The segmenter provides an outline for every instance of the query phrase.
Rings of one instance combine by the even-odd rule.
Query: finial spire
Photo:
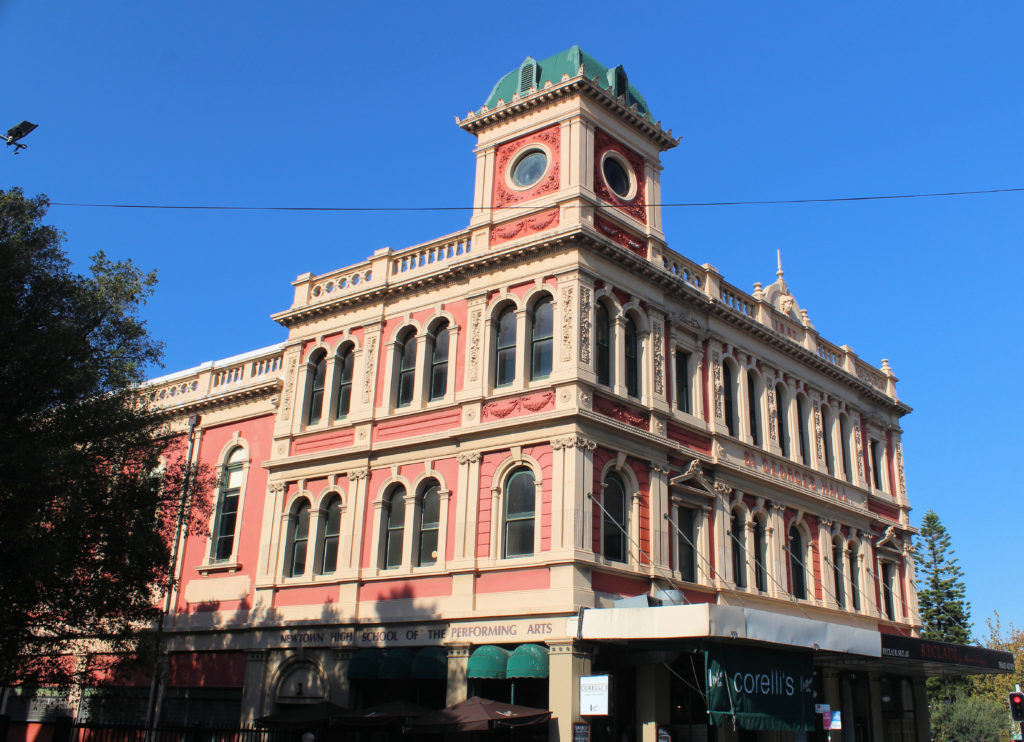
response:
[[[777,264],[778,266],[777,275],[780,279],[783,278],[783,271],[781,261],[781,250],[777,248]]]

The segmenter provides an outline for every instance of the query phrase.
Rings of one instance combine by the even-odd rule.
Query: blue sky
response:
[[[482,104],[495,81],[529,55],[540,59],[577,43],[608,66],[622,63],[658,118],[684,141],[664,156],[663,199],[666,203],[814,198],[1024,187],[1024,43],[1024,5],[1018,2],[958,3],[685,2],[644,4],[490,3],[174,2],[0,0],[0,43],[6,62],[0,130],[26,118],[39,124],[22,155],[0,152],[0,189],[16,186],[61,202],[267,206],[466,206],[472,202],[473,141],[452,119]],[[787,283],[822,335],[877,365],[884,356],[900,378],[899,395],[916,410],[904,420],[904,447],[914,522],[933,507],[948,527],[965,573],[978,637],[992,612],[1024,625],[1024,594],[1006,581],[1008,563],[1019,559],[1018,470],[1024,402],[1011,373],[1022,366],[1021,334],[1012,308],[1024,262],[1023,193],[832,204],[669,208],[663,217],[670,246],[700,263],[711,262],[737,287],[774,280],[776,250],[782,251]],[[324,272],[363,259],[383,245],[401,248],[461,229],[469,219],[464,212],[293,213],[131,210],[53,206],[48,220],[68,232],[67,249],[81,269],[97,249],[159,272],[160,286],[145,312],[152,332],[166,343],[167,372],[281,341],[286,335],[268,316],[290,305],[295,275]]]

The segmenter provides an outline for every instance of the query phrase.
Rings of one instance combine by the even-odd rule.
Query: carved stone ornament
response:
[[[656,395],[662,395],[664,392],[664,366],[663,343],[664,330],[661,323],[655,323],[652,332],[654,343],[654,390]]]
[[[282,482],[273,482],[268,484],[268,491],[270,495],[274,497],[278,497],[282,495],[286,488],[286,483]]]
[[[373,335],[368,338],[365,356],[365,368],[363,388],[363,400],[364,404],[370,404],[376,365],[378,336]]]
[[[554,391],[547,391],[538,394],[491,402],[484,405],[482,409],[481,418],[485,420],[492,418],[504,419],[516,412],[528,413],[541,411],[551,406],[554,401],[555,395]]]
[[[351,470],[346,473],[346,477],[351,481],[355,481],[366,478],[368,475],[368,468],[359,468]]]
[[[469,364],[469,377],[472,382],[478,380],[480,358],[481,332],[481,326],[482,310],[477,309],[472,312],[470,323]]]
[[[823,447],[823,424],[819,401],[815,399],[812,403],[815,428],[815,435],[817,456],[818,460],[824,460]]]
[[[695,482],[699,488],[708,494],[714,496],[728,497],[733,491],[731,487],[722,482],[711,482],[704,476],[702,464],[699,459],[693,459],[684,473],[672,478],[669,482],[669,486],[678,485],[690,482]]]
[[[687,325],[698,331],[703,331],[704,327],[697,315],[688,310],[684,310],[678,313],[674,313],[670,315],[670,321],[675,324]]]
[[[713,381],[715,404],[715,419],[723,419],[723,391],[721,361],[720,355],[717,351],[712,354]]]
[[[596,442],[582,436],[576,435],[569,435],[551,441],[551,445],[554,450],[577,448],[593,451],[597,446]]]
[[[561,290],[562,308],[562,351],[561,358],[563,362],[569,362],[572,358],[572,349],[574,318],[574,291],[572,286],[566,286]]]
[[[768,409],[769,437],[772,440],[776,440],[777,436],[776,425],[777,416],[776,397],[775,391],[773,387],[767,385],[766,390],[766,397]]]
[[[290,417],[292,408],[292,402],[294,398],[295,392],[297,368],[297,357],[293,354],[289,361],[287,370],[285,376],[285,387],[283,391],[284,403],[281,405],[279,418],[285,420]]]
[[[901,442],[897,440],[895,447],[895,456],[896,470],[898,481],[899,493],[904,500],[906,496],[905,475],[903,463],[902,448]]]
[[[555,208],[538,214],[505,223],[492,229],[490,235],[490,244],[495,245],[520,237],[525,237],[542,231],[558,224],[559,220],[559,209]]]
[[[583,391],[579,392],[579,402],[581,407],[589,409],[591,406],[591,402],[592,400],[590,395]]]
[[[863,460],[863,453],[861,433],[859,425],[854,426],[855,448],[858,474],[861,480],[864,480],[865,476]]]
[[[591,315],[592,311],[591,298],[592,294],[590,289],[586,287],[580,287],[580,361],[589,366],[591,362]]]
[[[479,452],[474,451],[470,452],[459,453],[457,456],[457,460],[460,465],[467,465],[479,462],[481,457]]]

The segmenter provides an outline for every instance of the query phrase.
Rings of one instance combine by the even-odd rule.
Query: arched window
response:
[[[384,568],[389,570],[402,566],[405,511],[405,488],[400,486],[392,490],[386,502],[384,510],[385,523],[384,534]]]
[[[798,599],[807,599],[806,578],[804,562],[804,541],[801,530],[794,524],[789,530],[789,554],[791,585],[791,594]]]
[[[519,468],[512,472],[506,481],[504,493],[504,557],[513,557],[531,555],[534,551],[534,532],[536,488],[532,471],[527,468]]]
[[[778,438],[781,449],[782,457],[789,457],[789,443],[788,418],[787,410],[788,408],[788,401],[782,384],[776,385],[776,419],[778,431]]]
[[[764,519],[755,517],[754,538],[755,580],[755,584],[757,589],[762,592],[767,591],[767,548],[766,527]]]
[[[226,459],[221,472],[211,548],[211,561],[219,562],[229,560],[233,553],[234,542],[246,454],[242,446],[233,449]]]
[[[552,371],[553,353],[553,304],[550,298],[541,299],[534,307],[531,317],[531,379],[540,379],[548,377]]]
[[[596,370],[598,383],[605,385],[611,385],[612,381],[611,368],[611,324],[608,310],[605,304],[600,302],[596,305],[595,314],[595,356]]]
[[[341,350],[336,361],[337,385],[335,419],[344,419],[349,412],[350,407],[354,362],[354,353],[351,344],[346,344]]]
[[[319,523],[320,535],[320,560],[316,570],[317,574],[333,574],[337,568],[340,532],[341,510],[341,498],[336,496],[329,501],[325,511],[321,515]]]
[[[833,417],[829,407],[823,405],[821,409],[823,433],[823,449],[825,460],[826,468],[830,476],[835,476],[834,459],[834,454],[832,446],[832,437]]]
[[[632,318],[627,316],[624,325],[625,355],[625,379],[627,392],[630,396],[639,397],[641,393],[640,355],[639,336],[635,322]]]
[[[757,380],[754,374],[748,370],[747,375],[747,393],[749,424],[749,431],[753,445],[758,446],[762,445],[762,431],[760,405],[760,399],[757,390]]]
[[[321,420],[326,372],[326,352],[319,348],[311,357],[308,368],[309,386],[306,409],[306,425],[312,425],[316,424]]]
[[[731,365],[727,362],[723,361],[722,365],[723,401],[725,420],[728,433],[732,436],[736,435],[737,428],[735,414],[735,403],[734,374]]]
[[[449,327],[447,322],[443,322],[434,329],[431,347],[429,391],[428,399],[431,401],[443,399],[447,391],[448,362],[449,354]]]
[[[889,620],[895,620],[896,615],[895,602],[896,597],[895,586],[895,580],[896,564],[889,562],[881,562],[883,599],[885,615]]]
[[[732,511],[731,518],[730,533],[733,579],[735,586],[741,588],[746,586],[746,566],[745,525],[742,513],[737,509]]]
[[[675,382],[676,404],[677,409],[683,412],[690,413],[691,409],[690,374],[690,354],[682,350],[675,350]]]
[[[860,575],[858,567],[859,560],[857,546],[851,546],[848,556],[848,570],[850,578],[850,601],[852,609],[856,611],[861,611],[860,590]]]
[[[396,407],[402,407],[410,405],[412,401],[415,387],[416,339],[414,330],[408,329],[401,337],[396,344],[395,353],[398,369]]]
[[[831,566],[832,566],[836,600],[839,607],[845,608],[845,591],[843,569],[844,562],[843,557],[843,543],[840,537],[833,538]]]
[[[869,461],[871,469],[871,476],[874,489],[883,490],[883,481],[881,463],[883,459],[881,451],[881,442],[875,439],[869,439]]]
[[[440,500],[439,487],[435,482],[424,490],[420,506],[418,530],[419,537],[418,560],[418,566],[434,565],[437,560],[438,540],[440,521]]]
[[[805,397],[801,394],[797,394],[798,437],[800,461],[805,465],[809,465],[810,461],[809,450],[809,437],[807,407],[805,401]]]
[[[289,522],[289,532],[287,542],[289,546],[289,552],[286,567],[286,576],[293,577],[302,576],[305,571],[307,549],[308,545],[310,506],[308,499],[302,498],[293,507]]]
[[[499,387],[514,383],[516,372],[516,315],[514,307],[508,306],[499,315],[497,321],[495,368],[495,386]]]
[[[683,580],[690,582],[696,582],[696,509],[679,505],[677,509],[677,521],[678,569]]]
[[[605,558],[612,561],[623,562],[628,561],[627,541],[626,534],[627,507],[625,487],[619,475],[610,471],[606,476],[603,484],[601,505],[604,509],[602,516],[602,553]]]
[[[840,439],[844,472],[844,477],[847,482],[852,482],[852,463],[850,453],[849,434],[846,415],[841,415],[839,419],[840,425]]]

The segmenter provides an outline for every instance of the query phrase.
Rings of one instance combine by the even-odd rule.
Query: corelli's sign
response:
[[[809,731],[814,729],[815,720],[814,705],[813,668],[810,656],[774,652],[750,648],[717,646],[708,649],[706,655],[708,719],[715,725],[734,721],[739,727],[754,730],[770,730]]]

